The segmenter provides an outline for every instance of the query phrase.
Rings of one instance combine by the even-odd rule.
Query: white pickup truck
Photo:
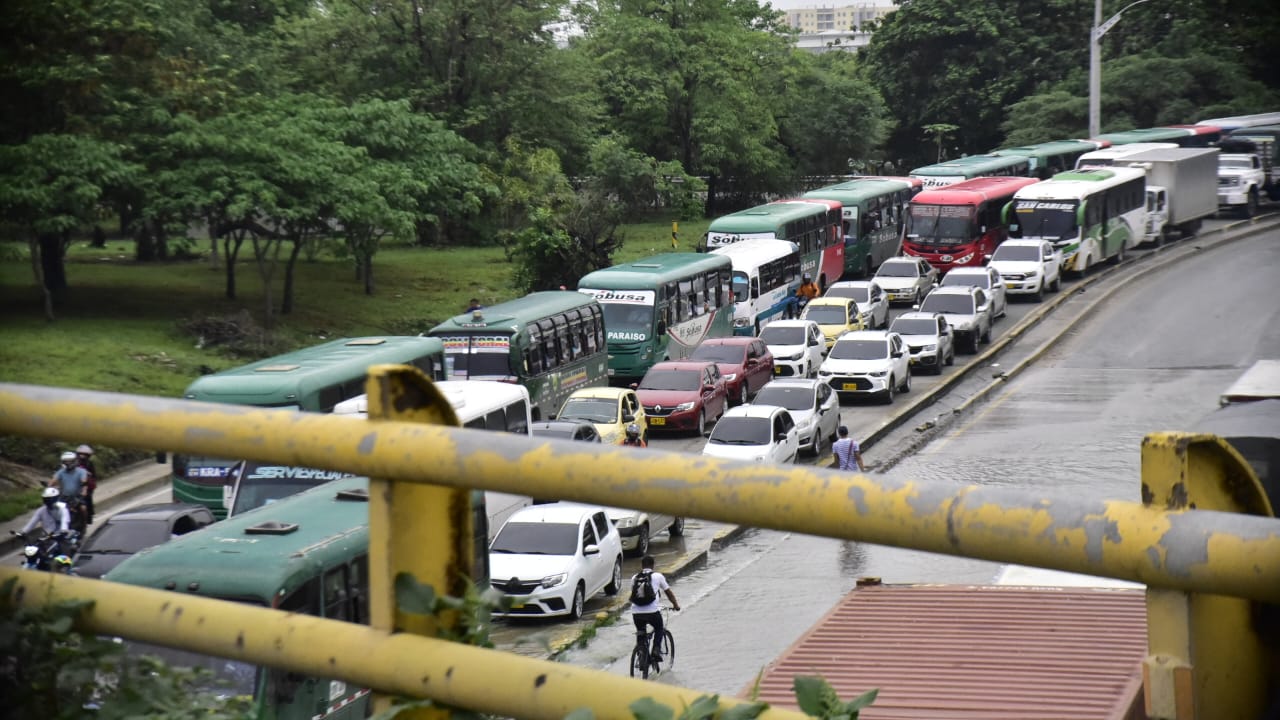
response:
[[[1240,210],[1247,218],[1256,215],[1260,197],[1265,184],[1265,175],[1261,159],[1256,153],[1222,153],[1218,160],[1218,204],[1221,209]]]

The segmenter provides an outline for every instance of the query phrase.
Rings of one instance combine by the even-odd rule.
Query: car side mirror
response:
[[[633,390],[638,390],[638,383],[631,383],[628,387]]]
[[[780,432],[775,436],[775,441],[782,442],[787,440],[788,436],[788,432]]]
[[[900,358],[903,356],[903,352],[899,350],[900,351],[895,351],[890,354],[894,358]]]
[[[709,384],[703,386],[703,391],[708,392],[714,391],[715,390],[715,386],[714,385],[710,385]]]
[[[636,416],[632,413],[628,412],[623,415],[622,422],[629,423],[634,421]]]
[[[547,417],[548,420],[553,420],[557,419],[557,415],[555,414],[549,414]]]
[[[598,555],[600,552],[600,548],[596,545],[586,545],[583,551],[584,555]]]

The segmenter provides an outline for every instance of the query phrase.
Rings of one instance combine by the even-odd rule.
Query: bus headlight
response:
[[[564,583],[568,574],[565,573],[555,574],[543,578],[540,584],[542,588],[553,588]]]
[[[689,402],[681,403],[674,408],[674,412],[682,412],[687,411],[693,409],[695,402],[691,401]]]
[[[961,265],[969,262],[974,257],[974,253],[972,252],[954,260],[954,264]]]
[[[749,318],[735,318],[734,323],[734,327],[746,327],[751,324]]]

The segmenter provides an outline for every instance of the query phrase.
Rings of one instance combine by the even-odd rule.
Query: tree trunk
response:
[[[41,233],[38,240],[40,247],[39,259],[43,280],[44,287],[53,294],[55,300],[68,287],[65,268],[63,238],[53,233]]]
[[[704,217],[715,217],[716,196],[719,176],[713,173],[708,176],[707,184],[706,199],[704,207]]]
[[[286,265],[281,310],[281,315],[287,315],[292,312],[294,305],[294,278],[296,262],[304,247],[305,236],[295,239]]]
[[[157,220],[151,222],[153,241],[156,252],[156,259],[163,261],[169,259],[169,253],[167,233],[162,222]]]
[[[262,239],[255,233],[251,237],[255,258],[263,285],[264,305],[264,331],[270,333],[274,331],[275,313],[272,278],[277,267],[282,241],[273,237]]]
[[[55,320],[53,304],[53,295],[46,283],[45,275],[43,271],[42,244],[37,236],[33,235],[28,242],[33,274],[37,286],[42,290],[44,313],[47,320],[51,321]]]
[[[135,235],[135,260],[139,262],[150,262],[156,259],[156,249],[153,240],[149,223],[144,222],[138,225]]]
[[[211,219],[206,219],[207,230],[210,247],[209,256],[210,265],[214,270],[220,267],[220,257],[218,241],[218,237]]]
[[[244,240],[245,229],[230,230],[223,234],[225,266],[226,275],[225,292],[226,299],[235,300],[237,291],[235,271],[238,255]]]
[[[373,277],[372,254],[368,254],[362,259],[362,263],[364,270],[364,290],[366,295],[370,296],[374,295],[375,286]]]

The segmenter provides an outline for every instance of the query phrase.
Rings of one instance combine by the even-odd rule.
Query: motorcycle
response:
[[[28,538],[23,532],[11,531],[12,534],[26,541],[20,566],[25,570],[50,571],[71,574],[71,558],[75,553],[79,535],[76,531],[48,534],[38,538]]]
[[[87,528],[87,507],[82,496],[63,496],[61,500],[65,505],[69,513],[71,529],[79,535],[83,535]]]

